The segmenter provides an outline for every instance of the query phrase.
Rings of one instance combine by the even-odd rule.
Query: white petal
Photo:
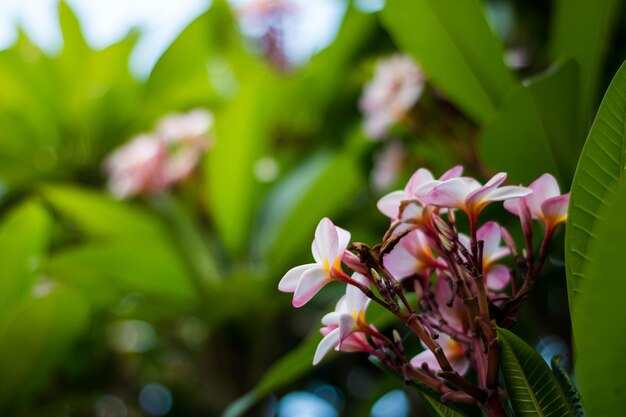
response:
[[[337,256],[342,257],[343,253],[346,249],[350,242],[351,234],[350,232],[344,229],[339,227],[335,227],[337,232],[338,238],[338,245]]]
[[[351,332],[355,330],[355,320],[351,314],[342,314],[340,318],[339,324],[340,336],[340,342],[346,338]]]
[[[483,241],[483,259],[488,260],[492,258],[495,253],[499,250],[501,241],[501,235],[500,226],[496,222],[490,221],[478,229],[477,234],[477,239]]]
[[[325,336],[318,345],[314,357],[313,361],[313,365],[317,365],[330,350],[334,348],[339,344],[340,336],[340,331],[338,327]]]
[[[293,293],[296,289],[299,282],[303,274],[309,269],[317,265],[315,264],[306,264],[304,265],[296,266],[288,271],[283,277],[279,283],[278,287],[279,291]]]
[[[331,280],[325,268],[318,266],[314,266],[305,272],[299,282],[294,294],[292,305],[297,308],[302,306],[308,302],[319,290]]]
[[[406,199],[403,191],[394,191],[382,197],[377,203],[377,207],[379,211],[388,217],[392,219],[396,219],[398,217],[399,209],[401,202]]]
[[[478,188],[481,185],[476,181],[472,179],[459,177],[443,182],[432,189],[426,196],[421,198],[425,203],[440,207],[464,209],[465,201],[469,194]]]
[[[315,244],[317,247],[318,253],[324,261],[332,262],[336,256],[338,251],[338,236],[336,228],[330,219],[325,217],[321,220],[316,229],[315,234]]]

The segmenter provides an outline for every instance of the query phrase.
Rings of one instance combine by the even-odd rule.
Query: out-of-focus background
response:
[[[361,416],[404,417],[420,415],[416,395],[358,355],[338,354],[314,369],[311,364],[320,318],[334,303],[343,289],[329,285],[314,301],[297,311],[291,308],[289,295],[277,292],[277,282],[291,266],[311,262],[310,246],[316,224],[325,216],[352,232],[353,240],[376,244],[390,223],[376,209],[376,201],[386,193],[402,188],[413,171],[423,166],[438,174],[460,162],[472,176],[507,169],[513,182],[527,183],[545,171],[553,172],[565,190],[569,187],[580,147],[601,95],[626,53],[621,41],[626,25],[619,1],[608,2],[601,14],[568,14],[568,2],[488,0],[472,15],[420,0],[419,7],[433,15],[399,15],[383,0],[178,0],[65,0],[0,0],[0,410],[4,416],[218,416],[237,399],[250,416],[307,417]],[[522,313],[517,330],[546,358],[570,352],[569,318],[560,231],[544,278]],[[541,135],[576,138],[553,156],[535,151],[532,138]],[[561,29],[576,19],[598,27],[596,39],[566,37]],[[532,161],[506,155],[509,135],[532,139],[521,148],[531,153]],[[512,219],[494,208],[488,213],[518,230]],[[395,88],[414,88],[410,97],[394,98]],[[550,123],[537,123],[537,109],[548,112]],[[477,35],[464,42],[466,29]],[[396,55],[407,49],[413,57]]]

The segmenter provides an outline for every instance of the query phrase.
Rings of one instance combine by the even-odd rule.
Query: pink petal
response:
[[[305,272],[311,268],[316,266],[318,264],[307,264],[303,265],[297,266],[289,270],[283,277],[279,283],[278,289],[283,292],[293,293],[296,289],[300,280]]]
[[[340,341],[340,345],[343,340],[351,333],[355,330],[356,324],[354,319],[351,314],[342,314],[339,319]]]
[[[392,251],[383,258],[383,264],[388,271],[398,280],[412,275],[419,271],[419,263],[414,254],[407,249],[405,245],[401,245],[402,239]]]
[[[317,292],[331,280],[325,268],[321,266],[313,266],[302,275],[294,294],[292,305],[297,308],[302,306],[312,299]]]
[[[339,347],[341,351],[346,352],[359,352],[363,351],[367,352],[372,350],[366,336],[363,332],[354,332],[346,337],[341,343]]]
[[[454,178],[460,177],[462,174],[464,169],[462,165],[457,165],[444,173],[440,178],[441,181],[445,181]]]
[[[466,197],[480,186],[478,182],[469,178],[459,178],[454,178],[437,185],[427,194],[420,198],[424,203],[441,207],[464,209]]]
[[[394,191],[382,197],[377,203],[377,207],[379,211],[388,217],[392,219],[396,219],[399,213],[399,209],[401,202],[406,199],[403,191]]]
[[[528,186],[533,190],[533,194],[526,199],[533,218],[539,218],[541,211],[541,204],[548,199],[560,195],[560,190],[556,180],[551,174],[544,174]]]
[[[533,191],[529,188],[518,186],[505,186],[493,190],[486,195],[486,199],[489,201],[501,201],[505,200],[518,198],[523,197],[530,195]]]
[[[438,371],[442,369],[441,368],[433,353],[429,350],[425,350],[420,353],[411,359],[410,363],[413,367],[417,369],[421,368],[423,363],[427,364],[429,369],[434,371]]]
[[[343,254],[350,242],[351,234],[350,232],[344,229],[339,227],[335,227],[338,237],[338,250],[336,256],[341,258]]]
[[[439,277],[435,285],[435,300],[443,317],[451,327],[460,332],[464,331],[468,327],[466,324],[466,316],[462,302],[462,300],[457,296],[454,300],[452,307],[448,307],[447,303],[450,299],[452,293],[450,288],[443,278]]]
[[[507,286],[511,279],[510,270],[505,266],[500,264],[496,264],[489,267],[486,273],[486,283],[488,288],[494,291],[501,291]]]
[[[504,208],[511,213],[515,215],[519,216],[520,200],[522,199],[510,199],[512,200],[508,200],[504,201]]]
[[[468,206],[472,206],[474,205],[481,204],[484,200],[488,200],[486,196],[495,190],[505,181],[506,177],[506,173],[498,173],[491,178],[484,186],[479,187],[470,193],[467,197],[466,201]]]
[[[487,260],[491,259],[496,252],[500,249],[501,238],[501,234],[500,227],[496,222],[490,221],[478,229],[477,234],[477,239],[483,241],[483,259]]]
[[[420,168],[412,175],[405,188],[404,191],[405,196],[411,196],[411,198],[415,195],[414,192],[422,185],[426,183],[430,182],[434,180],[434,176],[429,170],[424,168]]]
[[[355,286],[348,284],[346,290],[346,307],[349,313],[355,312],[359,312],[367,306],[369,299],[360,289]],[[364,276],[360,274],[356,273],[351,277],[365,286],[369,287],[369,280]]]
[[[321,257],[322,261],[328,261],[329,263],[333,261],[337,255],[338,251],[338,234],[335,226],[330,219],[325,217],[321,220],[316,229],[315,234],[315,243],[318,253]]]
[[[545,201],[541,206],[541,211],[545,222],[553,226],[559,223],[566,221],[570,194],[568,193],[563,195],[551,198]]]
[[[326,335],[321,341],[318,345],[314,357],[313,361],[313,365],[317,365],[330,350],[334,348],[339,344],[340,336],[340,331],[338,327]]]
[[[454,370],[461,375],[464,375],[469,370],[470,364],[469,360],[464,356],[458,356],[453,360],[451,360],[451,364]]]

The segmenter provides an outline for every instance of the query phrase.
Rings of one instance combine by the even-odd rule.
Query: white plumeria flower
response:
[[[446,180],[439,180],[424,184],[416,190],[417,198],[430,205],[445,208],[460,209],[467,213],[471,220],[475,221],[483,208],[492,202],[497,201],[501,201],[523,197],[533,193],[532,189],[520,186],[506,186],[500,187],[507,177],[507,173],[498,173],[491,178],[485,185],[481,185],[476,179],[468,177],[459,177]]]
[[[365,319],[365,313],[370,300],[360,289],[355,286],[347,284],[345,295],[339,300],[334,311],[325,315],[322,319],[322,323],[326,326],[321,332],[326,335],[319,344],[315,353],[313,363],[314,365],[318,364],[329,351],[334,348],[342,349],[342,343],[351,335],[367,326]],[[368,279],[364,276],[355,272],[351,278],[364,285],[369,285]]]
[[[570,194],[569,193],[561,195],[559,186],[555,178],[549,174],[544,174],[528,186],[533,190],[533,193],[521,199],[506,201],[504,204],[505,209],[514,214],[520,216],[520,206],[525,205],[533,219],[541,220],[545,225],[547,230],[551,230],[557,225],[566,221]]]
[[[279,282],[278,289],[283,292],[294,293],[292,303],[295,308],[300,307],[307,303],[323,286],[344,274],[341,268],[341,260],[350,240],[350,233],[345,230],[334,225],[330,219],[324,217],[318,225],[315,232],[315,238],[312,244],[312,251],[315,262],[295,267],[289,270]]]
[[[441,176],[439,180],[435,180],[433,173],[427,169],[423,168],[418,169],[412,176],[403,190],[394,191],[382,197],[377,203],[377,207],[379,211],[394,220],[398,219],[400,212],[400,208],[402,201],[413,200],[420,200],[416,191],[420,190],[421,194],[425,193],[427,184],[432,184],[431,188],[440,183],[460,176],[463,171],[463,167],[459,165],[447,171]]]
[[[511,277],[509,270],[505,265],[497,264],[494,262],[510,254],[510,248],[501,245],[502,234],[501,233],[501,226],[495,222],[490,221],[481,226],[477,231],[477,240],[483,240],[483,272],[485,276],[485,281],[488,288],[495,291],[502,291],[510,281]],[[470,239],[467,235],[459,234],[459,241],[471,252],[471,248]]]
[[[378,140],[383,138],[388,133],[390,126],[401,120],[418,101],[424,89],[425,79],[423,72],[410,56],[397,54],[378,61],[373,79],[365,85],[360,101],[360,109],[365,114],[364,130],[371,139]]]

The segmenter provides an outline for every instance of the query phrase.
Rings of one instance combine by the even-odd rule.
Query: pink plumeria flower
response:
[[[435,301],[439,311],[446,322],[455,330],[459,333],[465,334],[469,328],[468,318],[466,314],[466,310],[460,297],[454,297],[453,304],[449,307],[447,303],[452,299],[452,290],[440,273],[434,286],[435,296]]]
[[[361,331],[368,326],[365,317],[365,313],[370,301],[370,300],[358,287],[351,285],[347,285],[346,292],[344,296],[339,300],[334,311],[325,315],[322,319],[322,323],[326,326],[321,330],[325,336],[319,344],[314,356],[313,365],[318,364],[322,359],[331,349],[336,348],[341,351],[344,344],[349,336]],[[351,278],[364,285],[369,285],[366,277],[355,272]],[[346,348],[359,347],[359,339],[352,338]]]
[[[506,180],[507,173],[498,173],[491,178],[485,185],[481,185],[476,179],[468,177],[459,177],[446,180],[435,181],[422,185],[416,192],[417,198],[430,205],[445,208],[459,209],[467,213],[471,221],[476,221],[480,212],[484,207],[493,202],[514,199],[527,196],[533,192],[532,189],[520,186],[499,186]]]
[[[420,98],[425,84],[425,78],[422,70],[410,56],[397,54],[377,62],[374,78],[365,85],[359,105],[365,117],[364,128],[366,135],[373,140],[379,140],[385,137],[392,125],[402,120]]]
[[[350,239],[350,233],[345,230],[334,225],[330,219],[324,217],[318,225],[315,232],[315,238],[312,244],[312,251],[315,262],[295,267],[289,270],[283,277],[278,285],[278,289],[283,292],[294,293],[292,304],[297,308],[305,304],[323,287],[329,282],[339,279],[346,274],[341,270],[341,261]]]
[[[464,345],[446,334],[440,333],[437,341],[440,345],[444,353],[454,370],[461,375],[463,375],[469,370],[470,362],[466,355],[466,350]],[[422,344],[426,350],[413,357],[410,362],[414,368],[421,368],[423,364],[426,364],[430,370],[436,371],[440,371],[441,368],[435,356],[422,342]]]
[[[511,278],[509,270],[505,265],[496,264],[496,261],[510,254],[510,248],[501,245],[502,239],[501,226],[495,222],[489,221],[479,228],[477,232],[477,240],[483,240],[483,272],[487,287],[494,291],[502,291],[510,281]],[[470,238],[467,235],[459,234],[459,241],[471,252]]]
[[[383,259],[383,264],[388,271],[398,280],[417,274],[421,275],[434,268],[439,268],[446,269],[447,265],[442,261],[436,258],[432,251],[428,237],[420,230],[413,230],[403,237],[391,251]]]
[[[371,174],[370,181],[372,188],[377,192],[387,191],[392,184],[397,180],[402,170],[406,153],[405,147],[400,140],[392,140],[382,150],[374,155],[374,165]]]
[[[520,210],[525,206],[533,219],[537,219],[543,222],[547,231],[553,230],[557,225],[566,221],[570,194],[569,193],[561,195],[559,186],[555,178],[549,174],[544,174],[528,186],[534,192],[522,199],[506,201],[503,206],[510,212],[519,216],[523,214]]]
[[[120,199],[142,194],[149,194],[164,190],[169,184],[163,173],[163,167],[167,157],[167,148],[153,136],[141,134],[116,150],[105,160],[104,167],[109,177],[108,188],[113,195]]]
[[[400,207],[403,201],[414,200],[420,200],[416,192],[419,189],[423,195],[426,190],[427,184],[432,184],[431,188],[440,183],[460,176],[463,171],[463,167],[459,165],[447,171],[437,180],[429,170],[424,168],[418,169],[412,176],[403,190],[394,191],[382,197],[377,204],[379,211],[389,217],[393,220],[397,220],[400,215]]]

